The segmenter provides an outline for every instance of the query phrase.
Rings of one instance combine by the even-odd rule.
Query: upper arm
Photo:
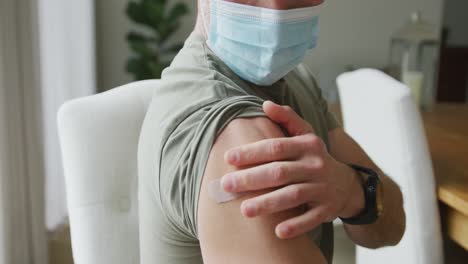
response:
[[[307,235],[302,235],[293,239],[283,240],[276,237],[275,232],[275,226],[285,220],[303,213],[299,207],[274,214],[252,218],[244,218],[240,211],[240,206],[243,200],[266,192],[269,190],[256,191],[240,198],[226,203],[218,204],[208,196],[207,185],[211,181],[222,177],[225,173],[239,169],[224,162],[224,152],[230,148],[264,139],[284,136],[279,127],[267,118],[259,117],[244,119],[235,119],[229,123],[216,139],[210,153],[203,178],[200,193],[198,212],[198,232],[204,263],[273,263],[326,263],[319,249]]]

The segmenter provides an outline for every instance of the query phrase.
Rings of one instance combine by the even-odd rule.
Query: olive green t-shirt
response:
[[[160,84],[154,88],[153,98],[144,121],[140,138],[138,154],[139,180],[140,252],[141,263],[153,263],[176,264],[182,263],[203,264],[197,231],[197,213],[201,182],[210,151],[217,134],[233,119],[245,117],[266,116],[262,109],[263,100],[270,100],[282,105],[289,105],[304,119],[312,125],[316,134],[321,137],[328,147],[328,131],[341,125],[329,111],[314,78],[304,65],[300,65],[279,81],[270,86],[258,86],[241,79],[233,72],[208,48],[203,37],[193,32],[186,41],[184,46],[167,69],[163,72]],[[310,238],[314,240],[331,264],[333,249],[333,232],[331,223],[326,223],[310,232]]]

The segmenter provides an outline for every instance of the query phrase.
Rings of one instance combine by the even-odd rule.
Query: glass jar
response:
[[[410,89],[414,100],[423,110],[427,110],[431,108],[434,102],[435,95],[436,69],[438,64],[439,32],[435,26],[422,20],[419,12],[411,13],[409,21],[400,29],[391,36],[391,42],[389,60],[390,66],[396,78],[407,85]]]

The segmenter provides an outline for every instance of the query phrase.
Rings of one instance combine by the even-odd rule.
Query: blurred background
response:
[[[64,101],[105,91],[140,79],[158,79],[161,71],[169,62],[193,29],[196,16],[196,0],[138,1],[115,0],[111,1],[95,0],[0,0],[0,245],[0,263],[72,263],[65,184],[55,115]],[[407,84],[423,111],[430,111],[435,104],[442,103],[466,104],[468,98],[468,0],[364,0],[340,1],[328,0],[321,15],[319,45],[306,57],[305,62],[313,71],[326,98],[332,103],[339,103],[336,79],[340,73],[361,68],[377,68]],[[336,238],[337,263],[354,263],[354,247],[346,238],[338,225]],[[454,255],[446,263],[467,263],[466,249],[446,238],[446,255]]]

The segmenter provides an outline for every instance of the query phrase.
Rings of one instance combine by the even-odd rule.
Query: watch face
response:
[[[383,209],[383,194],[384,196],[382,184],[380,181],[378,181],[376,193],[376,200],[377,210],[377,214],[379,217],[382,213]]]

